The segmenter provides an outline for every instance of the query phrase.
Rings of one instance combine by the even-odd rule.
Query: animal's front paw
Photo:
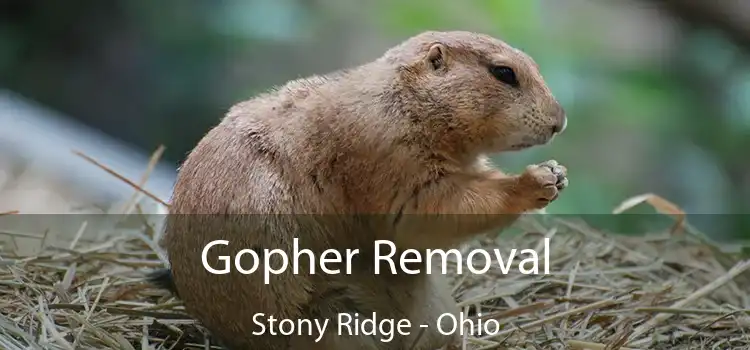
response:
[[[568,186],[567,169],[554,160],[550,160],[543,163],[527,166],[525,172],[520,176],[519,187],[519,195],[525,199],[531,209],[540,209],[545,207],[558,198],[559,194]]]

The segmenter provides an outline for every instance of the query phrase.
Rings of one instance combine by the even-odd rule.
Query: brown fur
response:
[[[565,168],[553,162],[530,166],[520,175],[507,175],[489,166],[486,154],[520,149],[549,142],[565,121],[564,111],[548,89],[533,59],[496,38],[469,32],[426,32],[411,38],[371,62],[349,70],[298,80],[234,106],[222,121],[201,140],[180,168],[162,246],[168,251],[175,288],[188,310],[231,349],[408,349],[422,329],[414,327],[411,335],[384,344],[366,336],[348,338],[331,333],[319,344],[304,337],[253,336],[252,314],[261,312],[287,319],[330,317],[338,313],[357,312],[430,324],[414,349],[436,349],[456,340],[438,333],[433,325],[440,313],[458,313],[443,275],[373,275],[370,257],[375,239],[389,239],[400,249],[451,248],[478,234],[507,227],[523,212],[547,206],[567,184]],[[216,247],[209,261],[216,262],[216,254],[231,255],[243,248],[291,250],[292,237],[300,238],[301,245],[318,253],[325,249],[361,249],[352,275],[300,274],[289,272],[274,276],[266,286],[260,273],[212,275],[203,268],[200,258],[203,247],[214,239],[229,239],[230,247]],[[490,75],[487,64],[510,65],[515,71],[521,86],[511,87]],[[425,214],[486,214],[436,217]],[[174,214],[213,214],[184,216]]]

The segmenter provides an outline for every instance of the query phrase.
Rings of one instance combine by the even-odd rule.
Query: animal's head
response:
[[[400,79],[413,88],[409,93],[415,95],[417,121],[442,132],[445,137],[479,152],[496,152],[522,149],[548,143],[566,128],[567,120],[565,112],[548,87],[533,59],[523,52],[498,39],[486,35],[469,32],[426,32],[413,37],[388,51],[381,59],[397,66]]]

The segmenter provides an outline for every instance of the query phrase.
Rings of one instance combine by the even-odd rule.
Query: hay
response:
[[[543,238],[550,237],[550,275],[523,275],[515,264],[506,276],[495,269],[483,275],[453,275],[454,293],[471,321],[492,325],[494,319],[502,326],[499,332],[491,334],[464,329],[466,349],[713,349],[750,348],[750,283],[746,272],[750,264],[720,252],[696,235],[682,231],[636,238],[608,235],[575,220],[536,216],[523,223],[525,234],[494,240],[490,239],[474,242],[464,249],[499,249],[506,257],[511,249],[543,249]],[[105,241],[86,243],[77,236],[67,248],[49,247],[40,256],[22,257],[5,251],[0,262],[0,349],[209,349],[209,340],[204,329],[185,314],[180,302],[166,292],[144,282],[144,274],[163,264],[154,248],[154,230],[146,228],[142,234],[115,234]]]
[[[750,322],[746,282],[741,284],[738,275],[750,268],[750,262],[740,262],[728,269],[717,260],[713,249],[688,235],[641,238],[613,237],[597,232],[581,223],[554,218],[552,225],[536,231],[550,235],[550,275],[521,275],[515,265],[507,276],[495,270],[483,275],[464,274],[455,276],[454,291],[462,306],[473,313],[472,321],[496,319],[503,328],[496,334],[467,334],[465,340],[470,349],[557,349],[617,349],[617,345],[629,344],[619,349],[734,348],[750,345]],[[144,273],[163,264],[149,242],[151,235],[120,236],[103,243],[71,249],[56,249],[37,257],[19,257],[4,255],[0,280],[0,347],[11,350],[35,348],[64,349],[152,349],[206,348],[206,333],[184,313],[180,303],[165,292],[143,282]],[[477,242],[465,248],[500,249],[506,256],[511,248],[540,250],[543,234],[529,232],[500,242],[490,240]]]

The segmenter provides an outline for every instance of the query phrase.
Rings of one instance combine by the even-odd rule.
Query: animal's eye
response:
[[[505,83],[514,87],[518,87],[519,83],[515,74],[512,68],[505,66],[491,66],[490,69],[491,74],[497,79]]]

